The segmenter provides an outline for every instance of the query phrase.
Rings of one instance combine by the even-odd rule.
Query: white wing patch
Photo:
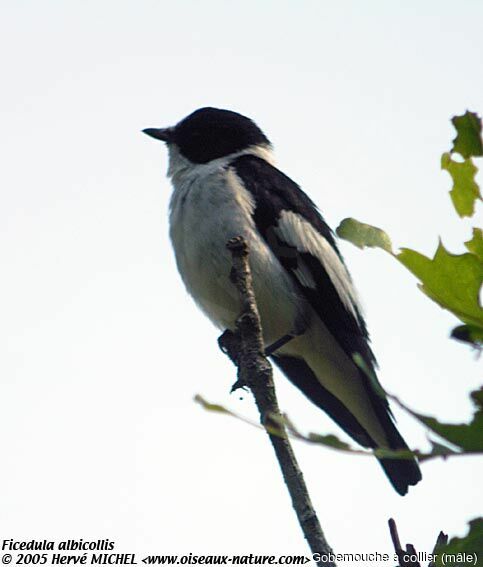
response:
[[[350,277],[346,268],[330,244],[311,224],[298,214],[291,211],[282,211],[278,224],[273,231],[289,245],[294,247],[301,252],[309,253],[319,260],[336,289],[341,300],[345,306],[354,316],[357,322],[358,318],[355,307],[359,307],[357,296]],[[316,283],[310,270],[300,262],[298,266],[293,272],[302,285],[315,289]]]
[[[312,274],[308,268],[304,264],[300,264],[297,268],[292,270],[295,275],[300,282],[304,287],[310,288],[315,290],[317,286]]]

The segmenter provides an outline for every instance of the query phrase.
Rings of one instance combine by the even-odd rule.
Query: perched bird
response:
[[[187,289],[199,306],[220,330],[233,330],[240,311],[238,295],[229,278],[232,262],[226,243],[230,238],[240,235],[247,241],[255,294],[261,318],[265,345],[275,364],[313,403],[323,410],[350,436],[365,448],[408,449],[395,425],[388,402],[375,377],[376,360],[370,347],[368,333],[351,279],[332,232],[311,200],[296,183],[274,166],[271,142],[252,120],[235,112],[213,108],[200,108],[171,128],[145,128],[145,133],[166,143],[169,151],[169,175],[174,189],[170,205],[170,234],[179,271]],[[381,458],[380,463],[396,491],[402,495],[422,477],[416,460]]]

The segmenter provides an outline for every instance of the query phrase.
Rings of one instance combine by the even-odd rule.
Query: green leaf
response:
[[[465,243],[466,248],[475,255],[483,262],[483,229],[477,228],[473,228],[473,238]]]
[[[413,460],[416,455],[420,461],[424,459],[421,457],[422,453],[418,450],[413,451],[409,449],[393,449],[377,448],[373,450],[373,454],[379,459],[388,458],[390,459]],[[437,456],[441,456],[439,453],[434,455],[432,454],[425,454],[424,457],[427,458],[433,458]]]
[[[448,171],[453,181],[453,185],[450,194],[453,204],[457,212],[460,217],[471,216],[474,214],[476,200],[481,198],[479,188],[475,180],[475,176],[478,170],[469,157],[463,162],[454,161],[449,153],[444,153],[441,159],[441,168]]]
[[[480,349],[483,345],[483,328],[471,325],[462,325],[454,328],[451,333],[451,337],[462,342],[468,343]]]
[[[469,526],[468,534],[462,538],[456,537],[452,538],[446,545],[436,547],[434,551],[437,556],[435,563],[436,567],[452,567],[456,565],[467,565],[465,564],[479,565],[479,560],[483,551],[483,518],[479,517],[470,521]]]
[[[348,444],[344,442],[334,435],[330,434],[322,435],[324,434],[308,433],[307,440],[312,443],[325,445],[331,448],[338,449],[343,451],[354,452],[359,452],[359,450],[353,448]]]
[[[483,144],[481,134],[482,127],[481,120],[477,114],[467,111],[464,115],[452,117],[452,122],[457,132],[457,136],[453,141],[453,145],[452,152],[457,152],[466,159],[472,156],[483,156]]]
[[[218,404],[211,403],[206,400],[201,396],[197,394],[193,399],[202,406],[205,410],[214,412],[218,413],[222,413],[230,415],[234,415],[231,411],[224,407]]]
[[[375,247],[380,248],[392,254],[392,245],[389,236],[381,229],[358,221],[352,218],[347,218],[342,221],[336,230],[336,232],[340,238],[347,240],[356,246],[362,249],[365,247]]]
[[[205,409],[212,412],[228,415],[260,430],[264,430],[273,435],[284,436],[283,430],[285,426],[288,437],[313,444],[318,444],[336,450],[355,455],[368,456],[374,455],[378,458],[405,459],[412,459],[416,456],[420,462],[440,457],[446,458],[464,455],[469,452],[473,454],[483,451],[473,450],[452,449],[434,441],[430,440],[432,446],[430,452],[424,452],[420,450],[401,449],[397,450],[378,448],[371,451],[363,450],[354,447],[332,434],[323,434],[310,432],[306,434],[300,432],[286,415],[280,416],[270,415],[273,425],[267,423],[263,426],[220,405],[208,402],[201,395],[196,395],[194,399]],[[399,405],[420,421],[424,419],[438,421],[414,412],[393,396],[391,396]],[[483,391],[473,393],[475,402],[483,407]],[[476,421],[475,413],[474,423],[470,424],[471,428],[480,427],[480,423]],[[468,427],[465,423],[463,426],[457,425],[452,427]],[[440,424],[441,428],[446,424]]]
[[[400,402],[397,398],[392,398],[409,413],[431,430],[442,438],[466,452],[483,452],[483,386],[481,389],[470,393],[476,408],[472,421],[468,424],[464,423],[459,424],[443,423],[433,417],[416,412]]]
[[[421,289],[432,299],[445,309],[450,311],[467,324],[483,328],[483,310],[479,303],[479,293],[483,280],[483,263],[473,254],[467,253],[460,255],[455,255],[448,252],[440,242],[434,258],[430,259],[423,255],[411,249],[404,249],[395,257],[421,281]]]

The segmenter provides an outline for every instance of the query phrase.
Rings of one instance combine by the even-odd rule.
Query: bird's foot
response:
[[[236,366],[238,359],[239,341],[238,337],[232,330],[226,329],[218,339],[218,343],[219,347],[223,353],[227,355]]]
[[[238,367],[240,347],[240,343],[238,335],[227,328],[218,339],[218,344],[223,353],[227,355],[234,364]],[[246,383],[238,378],[231,388],[230,393],[232,393],[240,389],[248,390]]]
[[[245,390],[243,391],[248,391],[248,387],[246,383],[242,380],[238,379],[237,380],[232,386],[230,390],[230,394],[231,394],[240,389]]]

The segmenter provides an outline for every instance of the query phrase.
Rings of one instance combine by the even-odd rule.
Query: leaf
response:
[[[457,132],[457,136],[453,141],[453,145],[452,152],[457,152],[466,159],[472,156],[483,156],[483,144],[481,136],[481,120],[477,114],[467,111],[464,115],[458,116],[454,116],[451,120]]]
[[[469,216],[473,216],[475,209],[475,201],[481,198],[479,188],[475,180],[475,176],[478,171],[478,169],[469,158],[462,162],[453,161],[449,153],[443,153],[441,160],[441,168],[448,171],[453,181],[453,185],[450,194],[453,204],[457,212],[460,217]]]
[[[483,311],[479,302],[479,293],[483,280],[483,263],[473,254],[467,253],[460,255],[455,255],[448,252],[440,241],[435,257],[431,259],[411,249],[404,249],[395,257],[422,282],[421,288],[427,295],[445,309],[450,311],[467,324],[483,328]]]
[[[218,404],[214,404],[207,401],[201,396],[197,394],[193,399],[202,406],[205,410],[214,412],[227,414],[230,415],[235,415],[231,411],[222,406]]]
[[[472,421],[468,424],[464,423],[459,424],[443,423],[436,418],[419,413],[411,409],[394,397],[392,397],[400,406],[431,430],[442,438],[466,452],[483,452],[483,386],[481,389],[470,393],[476,408]]]
[[[412,459],[416,457],[421,461],[442,457],[462,456],[468,452],[475,453],[480,451],[467,451],[455,450],[430,440],[432,446],[430,452],[424,452],[420,450],[401,449],[397,450],[378,448],[371,451],[358,449],[350,445],[333,434],[323,434],[310,432],[307,434],[301,433],[287,416],[270,416],[273,425],[267,423],[263,426],[218,404],[214,404],[207,401],[200,395],[196,395],[194,400],[207,410],[228,415],[260,430],[264,430],[272,435],[285,436],[281,428],[285,427],[289,437],[312,444],[318,444],[336,450],[356,455],[369,456],[373,455],[379,458],[404,459]],[[393,396],[391,396],[399,405],[418,419],[427,417],[414,412]],[[483,394],[475,391],[475,401],[483,407]]]
[[[462,325],[454,328],[451,333],[451,337],[462,342],[468,343],[480,349],[482,348],[483,344],[483,328],[471,325]]]
[[[205,410],[217,413],[221,413],[235,418],[259,429],[268,431],[271,434],[284,437],[283,428],[285,428],[290,437],[310,443],[324,445],[331,448],[346,452],[367,455],[372,455],[367,451],[362,451],[351,446],[332,434],[322,434],[310,433],[306,435],[300,432],[286,415],[279,416],[275,415],[270,415],[270,420],[273,424],[267,423],[263,426],[254,422],[249,419],[230,410],[221,405],[209,402],[198,394],[194,396],[194,401],[200,404]]]
[[[348,444],[339,439],[338,437],[332,434],[325,434],[327,435],[312,433],[308,433],[307,440],[312,443],[325,445],[331,448],[349,452],[355,452],[359,453],[360,451],[352,447]]]
[[[382,459],[387,458],[392,459],[413,460],[416,455],[420,461],[424,459],[421,457],[422,453],[418,450],[413,451],[409,449],[395,449],[377,448],[372,451],[377,458]],[[441,456],[438,454],[433,455],[432,453],[430,454],[424,454],[425,458],[432,458],[436,456]]]
[[[477,228],[473,228],[473,238],[465,243],[465,245],[469,252],[473,254],[479,258],[483,263],[483,229]]]
[[[224,414],[232,417],[260,430],[264,430],[274,435],[283,436],[284,434],[277,425],[274,427],[269,424],[262,425],[251,420],[226,408],[222,405],[209,402],[197,393],[194,397],[194,401],[198,403],[206,410],[211,412]],[[275,423],[275,416],[270,416]]]
[[[352,218],[347,218],[342,221],[336,230],[336,232],[340,238],[347,240],[356,246],[362,249],[365,247],[375,247],[380,248],[392,254],[392,245],[389,236],[381,229],[358,221]]]
[[[470,564],[475,565],[479,564],[478,560],[481,555],[483,548],[483,518],[479,517],[470,521],[467,535],[461,538],[457,537],[453,537],[446,545],[436,547],[434,551],[437,556],[435,565],[439,567],[445,566],[446,567],[454,565],[463,565]],[[454,558],[448,556],[456,556]]]

